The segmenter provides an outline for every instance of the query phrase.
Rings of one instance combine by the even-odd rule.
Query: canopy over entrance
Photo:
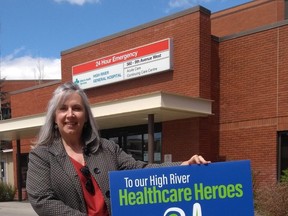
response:
[[[92,112],[99,127],[99,129],[105,129],[114,128],[137,125],[146,124],[148,123],[148,114],[154,114],[154,122],[160,122],[197,117],[203,117],[211,115],[212,105],[212,101],[207,99],[195,98],[179,95],[161,92],[156,92],[148,94],[111,101],[94,104],[91,105]],[[45,121],[45,113],[18,118],[14,118],[0,122],[0,140],[15,140],[19,139],[32,138],[36,136],[40,128]]]

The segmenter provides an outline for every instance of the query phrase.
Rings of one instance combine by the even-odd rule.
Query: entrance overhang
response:
[[[162,92],[155,92],[153,93],[116,100],[94,104],[91,105],[92,112],[99,127],[99,129],[105,129],[114,128],[137,125],[146,124],[148,123],[148,114],[154,114],[154,123],[197,117],[204,117],[212,115],[212,101],[206,99],[189,97],[185,96]],[[45,121],[45,113],[37,114],[37,115],[14,118],[8,120],[0,121],[0,140],[13,140],[29,138],[34,138]]]

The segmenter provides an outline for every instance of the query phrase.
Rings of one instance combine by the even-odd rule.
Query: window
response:
[[[154,162],[156,163],[160,163],[161,161],[161,139],[162,133],[160,132],[156,133],[154,133]],[[148,162],[148,134],[144,134],[144,153],[143,157],[144,156],[143,160],[146,162]]]
[[[129,154],[137,160],[148,162],[148,130],[147,125],[141,125],[139,126],[134,126],[122,128],[103,130],[101,132],[102,137],[106,138],[113,141],[119,145],[125,152]],[[161,128],[161,124],[154,124],[154,163],[161,163],[161,135],[162,137]]]
[[[0,182],[4,182],[3,181],[5,182],[5,165],[4,161],[0,161]]]
[[[21,175],[22,173],[21,179],[22,183],[22,187],[26,187],[26,180],[27,176],[28,164],[29,157],[27,153],[23,154],[21,154]]]
[[[3,103],[2,102],[1,107],[0,116],[1,114],[0,119],[1,120],[10,119],[11,117],[11,112],[10,103]]]
[[[8,141],[2,140],[0,142],[0,151],[3,150],[10,149],[14,148],[12,146],[12,141]]]
[[[282,174],[283,174],[283,170],[288,169],[288,131],[284,131],[286,132],[279,132],[278,135],[278,171],[277,175],[279,181]]]
[[[124,149],[126,153],[130,154],[131,155],[137,160],[143,160],[143,147],[146,147],[143,144],[143,134],[139,134],[141,135],[131,135],[127,136],[126,143],[126,148]]]
[[[284,10],[286,11],[284,12],[285,14],[285,19],[288,19],[288,0],[285,0],[285,7],[284,5],[285,9]]]

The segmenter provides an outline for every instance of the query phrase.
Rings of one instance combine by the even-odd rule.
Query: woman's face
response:
[[[73,137],[73,139],[80,139],[82,132],[83,127],[86,121],[86,116],[84,106],[81,98],[79,94],[75,93],[73,93],[67,97],[63,104],[60,104],[56,111],[55,123],[58,125],[59,131],[63,139],[67,138],[68,139]]]

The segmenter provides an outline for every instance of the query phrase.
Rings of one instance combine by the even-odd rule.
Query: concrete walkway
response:
[[[0,202],[0,216],[37,216],[37,215],[33,209],[28,201],[24,201],[20,202],[16,201],[11,201],[13,202]],[[255,216],[259,216],[261,215],[256,213],[258,212],[255,212]]]
[[[0,215],[3,216],[37,216],[36,212],[33,209],[28,201],[21,201],[23,202],[16,201],[12,201],[10,202],[0,202]]]

